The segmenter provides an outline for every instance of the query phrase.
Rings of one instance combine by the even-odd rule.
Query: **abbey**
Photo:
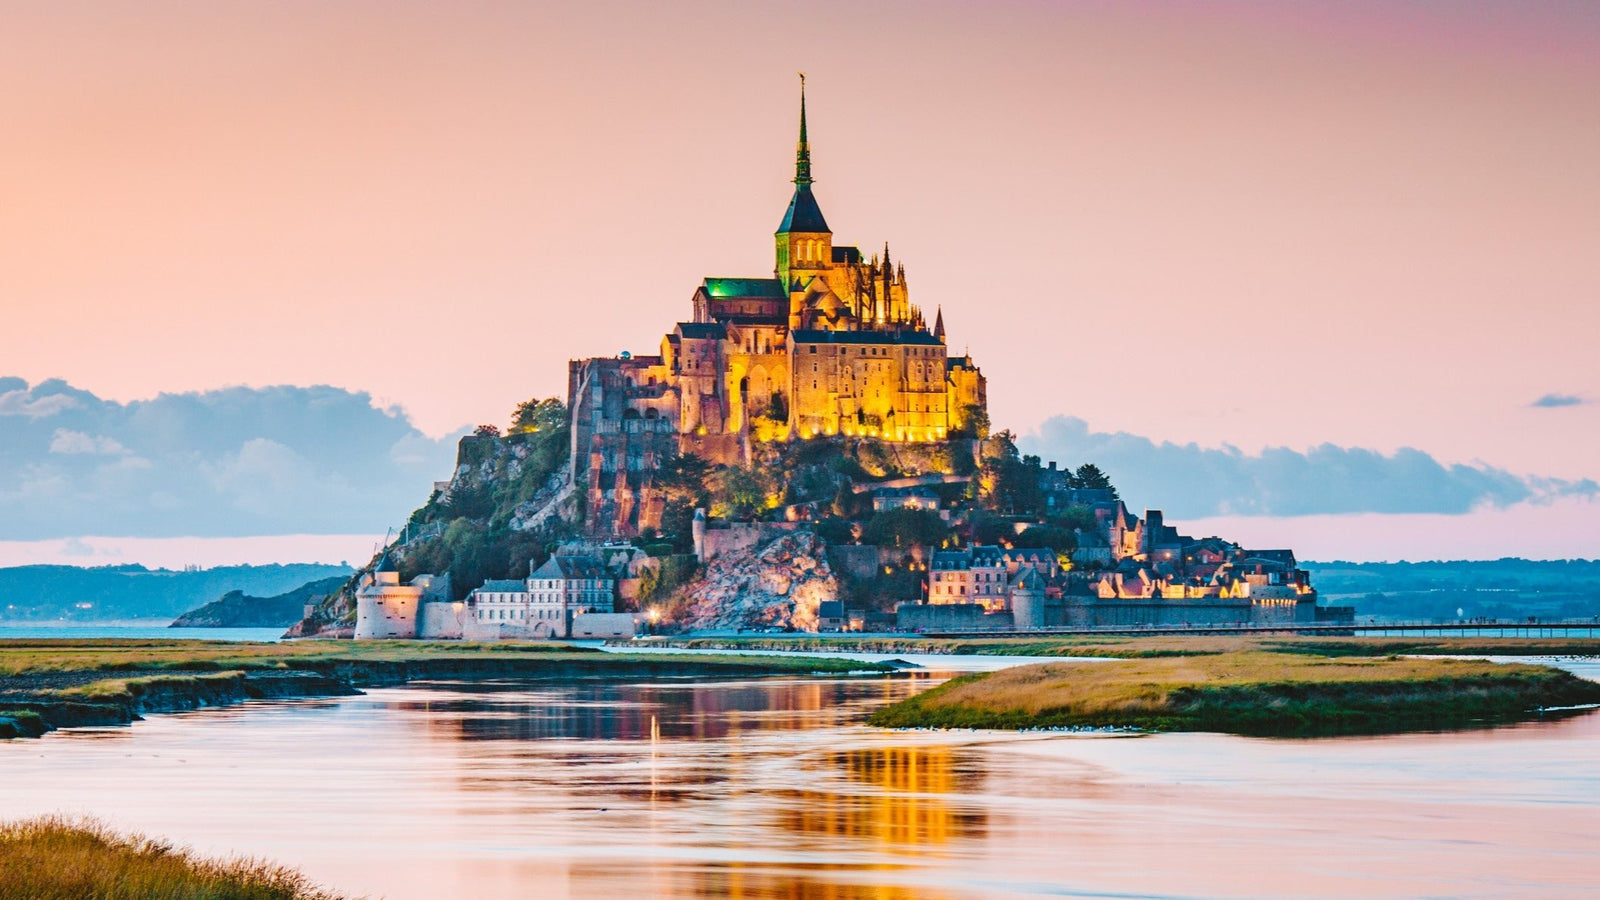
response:
[[[590,523],[614,523],[606,530],[624,534],[653,521],[648,476],[669,453],[694,453],[720,464],[748,462],[751,441],[790,441],[829,435],[863,436],[894,442],[933,442],[975,434],[987,420],[985,379],[969,357],[949,354],[941,310],[930,329],[922,311],[911,302],[904,265],[893,262],[888,246],[866,258],[856,246],[837,246],[813,191],[803,81],[794,193],[775,234],[775,266],[771,277],[708,277],[693,291],[691,316],[663,337],[658,355],[591,359],[570,362],[568,404],[573,416],[573,474],[588,473]]]

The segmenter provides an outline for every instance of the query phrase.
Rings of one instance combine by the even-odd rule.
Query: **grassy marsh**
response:
[[[1307,735],[1377,733],[1454,728],[1516,720],[1544,708],[1600,703],[1600,685],[1552,667],[1497,664],[1478,660],[1322,657],[1299,653],[1247,651],[1183,657],[1146,658],[1102,664],[1039,664],[962,677],[873,713],[870,723],[878,726],[955,728],[1124,727],[1159,731],[1215,731],[1251,735]]]
[[[33,900],[147,900],[341,900],[338,896],[318,887],[297,871],[256,859],[211,860],[158,840],[116,833],[99,823],[50,817],[0,825],[0,897]]]

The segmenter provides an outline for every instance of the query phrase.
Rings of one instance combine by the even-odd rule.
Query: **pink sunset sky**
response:
[[[403,408],[429,436],[505,418],[518,400],[564,393],[568,358],[654,350],[703,276],[766,275],[792,175],[797,71],[806,71],[817,196],[840,243],[892,247],[922,308],[942,307],[955,350],[969,347],[986,374],[995,426],[1035,435],[1051,416],[1077,416],[1094,429],[1201,447],[1420,449],[1443,463],[1476,463],[1536,478],[1600,479],[1600,6],[1590,3],[1256,2],[1192,3],[274,3],[0,4],[0,295],[6,324],[0,376],[57,379],[116,402],[234,385],[333,384]],[[1359,524],[1348,516],[1214,517],[1199,527],[1291,542],[1305,557],[1600,556],[1600,500],[1566,497],[1540,506]],[[0,562],[45,558],[14,541]]]

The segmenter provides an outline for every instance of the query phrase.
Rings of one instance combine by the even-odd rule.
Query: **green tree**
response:
[[[762,473],[752,467],[728,466],[718,471],[711,480],[713,499],[717,514],[737,518],[751,518],[768,507],[769,486]]]
[[[948,525],[937,512],[930,510],[902,508],[880,512],[871,518],[864,526],[862,536],[863,543],[884,547],[907,548],[915,546],[939,547],[950,533]]]
[[[1098,527],[1098,520],[1091,508],[1084,506],[1072,506],[1058,512],[1051,520],[1051,524],[1068,530],[1077,529],[1088,531]]]
[[[1013,539],[1013,546],[1021,548],[1047,548],[1060,553],[1064,552],[1069,553],[1077,547],[1077,539],[1075,533],[1068,529],[1048,525],[1027,527]]]
[[[1111,490],[1113,499],[1118,497],[1116,489],[1109,478],[1099,467],[1092,463],[1084,463],[1075,470],[1070,481],[1070,487],[1082,489]]]
[[[518,404],[513,413],[510,432],[535,432],[565,427],[568,422],[567,412],[563,403],[555,398],[540,399],[536,398]]]
[[[991,545],[1003,542],[1010,543],[1015,535],[1014,527],[1010,521],[983,510],[975,510],[968,522],[969,542],[976,545]]]
[[[812,523],[811,530],[819,536],[826,543],[836,545],[854,543],[854,526],[848,519],[836,516],[825,516]]]
[[[952,439],[987,439],[990,435],[991,423],[985,407],[975,404],[966,404],[961,407],[959,418],[962,424],[949,432],[948,437]]]
[[[982,450],[982,463],[978,476],[980,503],[987,508],[1006,512],[1015,515],[1036,515],[1042,506],[1043,499],[1041,462],[1037,456],[1022,457],[1016,447],[1014,435],[1009,430],[998,432],[983,443]]]

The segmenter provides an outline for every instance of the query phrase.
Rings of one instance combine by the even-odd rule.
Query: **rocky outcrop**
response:
[[[690,601],[685,623],[689,628],[727,630],[772,628],[816,631],[818,604],[839,598],[839,584],[828,565],[825,544],[811,531],[792,530],[750,548],[718,556],[707,563],[698,577],[682,589]]]

